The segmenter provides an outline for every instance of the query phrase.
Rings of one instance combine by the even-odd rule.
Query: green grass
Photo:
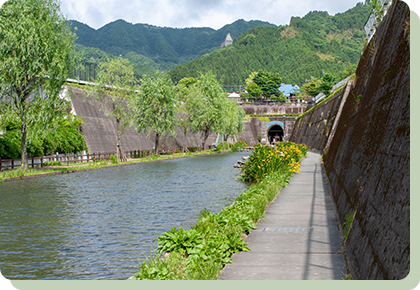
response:
[[[58,168],[41,170],[29,168],[28,169],[18,168],[19,169],[1,171],[0,176],[0,183],[3,182],[3,179],[14,178],[18,177],[33,176],[44,174],[74,170],[77,170],[73,168]],[[81,166],[76,169],[81,170]]]
[[[354,213],[356,212],[352,211],[354,212],[350,212],[346,215],[345,216],[346,221],[343,224],[343,229],[344,239],[346,240],[348,236],[350,230],[353,223],[354,217]]]
[[[274,117],[278,118],[283,117],[296,117],[300,115],[300,114],[295,113],[297,114],[252,114],[248,116],[253,117]]]
[[[12,170],[7,170],[0,172],[0,182],[3,182],[3,179],[21,177],[42,175],[50,173],[63,172],[71,171],[90,170],[119,165],[132,164],[138,163],[155,161],[162,160],[169,160],[179,158],[191,157],[204,154],[212,154],[216,152],[213,150],[206,150],[206,151],[182,153],[178,153],[170,155],[161,155],[159,156],[153,155],[141,158],[134,158],[129,161],[120,162],[119,161],[117,165],[115,162],[103,160],[95,162],[71,164],[68,167],[66,163],[62,163],[62,165],[51,166],[50,168],[46,169],[38,167],[37,169],[29,168],[26,169],[20,168]],[[231,152],[231,150],[221,150],[217,153],[224,152]]]
[[[247,114],[243,119],[243,121],[248,121],[252,118],[257,118],[261,120],[262,121],[270,121],[270,117],[274,118],[291,117],[297,117],[301,115],[299,114],[269,114],[265,115],[261,114]]]

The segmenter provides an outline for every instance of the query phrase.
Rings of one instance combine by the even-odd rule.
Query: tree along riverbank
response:
[[[0,172],[0,183],[10,181],[27,179],[47,176],[87,171],[92,170],[96,170],[107,167],[111,167],[122,166],[146,162],[154,162],[158,161],[199,156],[232,152],[232,148],[225,150],[222,148],[216,148],[211,150],[182,153],[178,153],[170,155],[156,155],[140,158],[131,158],[123,162],[116,162],[109,160],[100,160],[96,162],[90,162],[86,164],[78,164],[67,166],[53,165],[55,166],[48,166],[41,168],[37,168],[33,169],[29,168],[26,169],[22,168]]]
[[[274,148],[268,146],[256,147],[242,169],[240,179],[247,182],[253,182],[250,188],[237,197],[234,203],[219,213],[212,213],[204,208],[197,222],[191,229],[185,231],[181,226],[177,232],[175,227],[158,238],[158,250],[148,260],[142,263],[138,272],[129,280],[215,280],[226,263],[232,262],[231,257],[235,252],[250,251],[246,244],[245,239],[252,229],[256,228],[256,224],[264,214],[267,207],[277,195],[282,187],[286,186],[292,175],[299,172],[300,160],[306,156],[308,147],[290,142],[285,143],[281,142]]]

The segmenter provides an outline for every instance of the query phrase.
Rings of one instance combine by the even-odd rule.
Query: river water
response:
[[[236,179],[240,171],[232,166],[243,156],[250,155],[246,152],[239,152],[130,165],[83,172],[0,183],[0,272],[8,279],[128,279],[139,269],[140,264],[156,250],[158,236],[174,227],[187,229],[194,225],[201,211],[205,208],[213,212],[218,212],[234,202],[234,199],[249,187]]]

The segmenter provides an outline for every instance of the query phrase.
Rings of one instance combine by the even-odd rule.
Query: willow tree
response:
[[[194,78],[184,78],[180,80],[176,86],[176,91],[178,103],[177,108],[177,126],[180,126],[182,129],[184,134],[183,151],[184,154],[187,150],[186,141],[187,143],[187,134],[190,128],[190,124],[189,119],[190,113],[187,109],[192,109],[187,106],[187,104],[189,101],[190,91],[189,93],[190,88],[194,86],[194,85],[198,80]]]
[[[222,131],[225,114],[224,112],[227,96],[213,74],[209,72],[200,77],[198,82],[197,82],[190,88],[188,102],[185,104],[189,113],[189,123],[193,132],[202,134],[203,140],[202,147],[205,148],[205,143],[212,132],[218,132]]]
[[[222,134],[225,140],[227,141],[229,137],[237,136],[242,132],[244,128],[243,119],[245,115],[245,112],[243,108],[237,105],[236,101],[234,100],[227,99],[224,108],[224,121],[218,133]]]
[[[138,132],[142,131],[147,132],[149,138],[153,131],[155,134],[155,145],[156,155],[158,152],[159,138],[168,134],[175,135],[176,115],[176,105],[177,103],[175,91],[171,81],[166,74],[156,72],[154,79],[147,76],[142,77],[141,85],[133,100],[133,106],[135,111],[134,118],[135,125]]]
[[[66,78],[77,61],[73,49],[75,38],[65,18],[60,11],[59,2],[54,0],[9,0],[3,4],[0,10],[0,101],[5,104],[3,114],[10,114],[14,113],[20,118],[21,152],[22,166],[27,168],[27,145],[28,125],[44,123],[47,125],[55,115],[65,109],[65,101],[58,97]]]
[[[124,130],[132,123],[133,111],[130,105],[131,100],[134,94],[134,86],[136,82],[132,66],[129,61],[122,58],[116,58],[102,63],[99,65],[98,72],[95,82],[98,83],[94,86],[91,86],[88,90],[88,97],[99,100],[101,104],[100,108],[106,116],[109,116],[114,119],[116,126],[117,141],[116,146],[117,158],[121,161],[124,157],[124,153],[121,144],[121,139],[124,133]]]

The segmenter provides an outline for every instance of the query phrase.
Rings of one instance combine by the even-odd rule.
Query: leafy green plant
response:
[[[380,23],[384,15],[384,10],[379,0],[367,0],[366,3],[372,8],[372,12],[375,16],[378,22],[377,26]]]
[[[275,148],[268,146],[255,147],[253,152],[248,160],[242,168],[241,179],[246,182],[259,182],[265,178],[269,174],[287,168],[291,174],[299,171],[299,163],[300,159],[306,156],[307,150],[306,145],[302,145],[291,142],[279,142]]]
[[[27,145],[27,149],[28,157],[37,157],[55,154],[57,152],[80,152],[88,149],[83,135],[78,129],[83,123],[83,119],[77,116],[63,115],[58,117],[57,123],[53,126],[54,130],[40,126],[39,128],[34,125],[30,125],[31,129],[36,132],[28,135],[30,141]],[[20,148],[21,138],[17,124],[18,120],[14,114],[10,118],[3,127],[7,130],[3,135],[0,136],[0,157],[3,159],[10,159],[12,158],[19,159],[21,156]]]
[[[112,164],[118,164],[118,159],[115,155],[111,155],[109,158],[110,161],[111,159]]]
[[[181,254],[190,254],[191,249],[192,249],[203,242],[203,238],[200,233],[193,229],[186,231],[180,227],[177,233],[175,226],[169,232],[165,232],[163,235],[158,238],[158,248],[157,252],[160,253],[167,252],[171,253],[172,252],[177,252]]]
[[[180,280],[185,279],[186,275],[184,274],[186,265],[185,259],[183,255],[177,253],[173,253],[165,259],[159,255],[153,256],[141,264],[140,270],[134,278],[134,279],[145,280]]]
[[[238,141],[240,142],[237,142],[233,145],[231,149],[233,152],[237,152],[239,150],[243,150],[248,146],[247,142],[243,141]]]
[[[346,221],[343,224],[343,229],[344,239],[347,239],[349,232],[353,223],[354,217],[354,213],[351,212],[346,215],[345,216]]]
[[[197,147],[189,147],[188,150],[187,154],[188,153],[193,153],[197,151],[198,150]]]
[[[2,178],[8,178],[21,177],[26,176],[24,175],[30,171],[33,171],[33,169],[24,168],[20,167],[20,168],[12,170],[8,170],[1,174],[2,176]]]
[[[48,161],[44,163],[44,166],[61,166],[63,165],[62,162],[58,161]]]
[[[222,151],[223,149],[223,144],[226,151],[227,147],[228,149],[229,143],[227,141],[224,141],[220,142],[217,146],[215,151]]]

